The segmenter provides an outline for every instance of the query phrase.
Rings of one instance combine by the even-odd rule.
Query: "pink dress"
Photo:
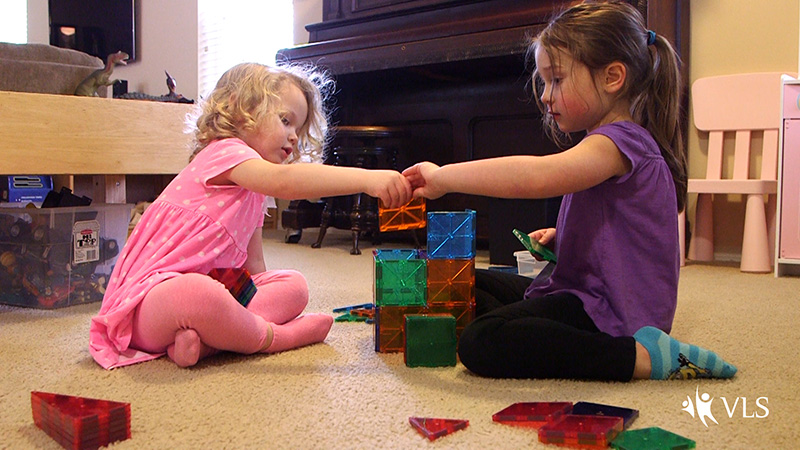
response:
[[[262,225],[265,196],[234,185],[226,186],[208,185],[207,181],[249,159],[261,158],[259,154],[239,139],[230,138],[213,142],[199,153],[191,163],[181,171],[143,215],[124,247],[110,278],[100,311],[91,321],[90,334],[90,351],[95,360],[106,369],[132,364],[157,358],[163,354],[151,354],[130,347],[133,319],[136,308],[151,288],[163,281],[184,273],[208,273],[212,268],[241,267],[246,260],[248,243],[255,229]]]

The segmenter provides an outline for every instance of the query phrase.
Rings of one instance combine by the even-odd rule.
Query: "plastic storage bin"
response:
[[[0,303],[28,307],[48,309],[101,301],[114,264],[126,239],[132,204],[100,204],[90,206],[37,209],[27,208],[0,208]]]
[[[518,273],[520,275],[534,278],[549,262],[536,260],[527,249],[522,251],[513,252],[517,261]]]

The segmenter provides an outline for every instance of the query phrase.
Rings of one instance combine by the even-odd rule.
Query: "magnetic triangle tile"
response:
[[[31,395],[32,413],[35,425],[44,431],[55,440],[65,447],[80,448],[94,448],[107,445],[112,442],[130,438],[130,404],[96,399],[33,391]]]
[[[433,441],[439,437],[447,435],[459,430],[466,428],[470,424],[468,420],[453,419],[433,418],[409,417],[409,423],[424,436]]]
[[[610,444],[612,448],[624,450],[666,450],[693,449],[696,445],[695,441],[663,429],[658,427],[647,428],[625,431],[619,434]]]
[[[579,415],[595,415],[602,416],[623,417],[623,428],[627,429],[633,421],[640,415],[638,410],[616,406],[585,402],[578,402],[573,407],[572,414]]]

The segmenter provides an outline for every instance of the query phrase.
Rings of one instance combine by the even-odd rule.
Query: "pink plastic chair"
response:
[[[746,197],[744,228],[740,270],[744,272],[770,272],[774,253],[774,247],[779,129],[781,125],[781,73],[752,73],[700,78],[693,83],[691,92],[695,126],[698,130],[709,133],[708,144],[708,160],[705,179],[689,179],[688,192],[698,194],[695,218],[687,259],[698,261],[710,261],[714,260],[713,225],[713,195],[740,194]],[[751,134],[763,131],[763,146],[761,150],[761,170],[759,176],[751,177],[750,165],[752,150]],[[725,133],[735,136],[732,176],[724,178],[723,167],[726,156],[724,137]],[[685,222],[683,212],[679,218],[679,235],[681,247],[681,266],[684,262]]]

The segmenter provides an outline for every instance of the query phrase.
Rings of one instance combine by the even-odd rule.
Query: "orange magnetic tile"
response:
[[[428,305],[443,304],[473,303],[475,296],[475,259],[428,259],[427,264],[427,301]]]
[[[425,228],[427,223],[426,206],[425,198],[417,198],[398,208],[384,208],[382,201],[379,206],[379,228],[380,232],[399,231],[413,229]]]

